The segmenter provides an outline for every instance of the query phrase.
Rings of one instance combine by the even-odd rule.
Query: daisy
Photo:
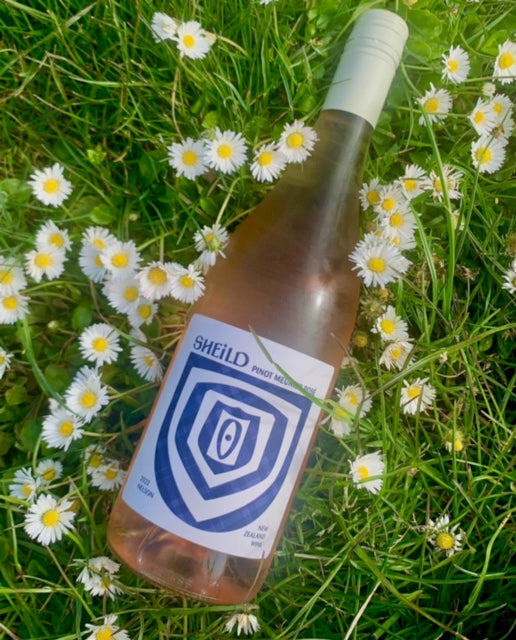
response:
[[[397,210],[404,205],[405,197],[400,187],[395,184],[389,184],[379,188],[379,197],[378,201],[373,207],[375,212],[379,215],[389,215]]]
[[[103,292],[112,307],[118,312],[126,314],[134,310],[137,306],[141,297],[140,285],[136,273],[130,273],[126,275],[116,278],[110,277],[106,279]]]
[[[363,279],[366,286],[376,286],[385,287],[387,284],[396,280],[407,270],[410,263],[395,246],[385,241],[385,239],[377,236],[373,233],[369,233],[358,244],[354,251],[350,254],[349,259],[356,264],[352,270],[357,270],[359,276]]]
[[[71,241],[68,232],[57,227],[57,225],[52,221],[48,221],[41,226],[36,235],[35,243],[37,248],[42,249],[50,247],[65,251],[69,250],[71,247]]]
[[[44,275],[50,280],[58,278],[64,270],[65,255],[64,250],[49,245],[48,247],[34,250],[27,253],[25,258],[26,262],[25,266],[27,274],[39,283]]]
[[[451,556],[462,549],[463,531],[456,532],[459,524],[451,526],[448,514],[445,514],[433,522],[430,518],[426,529],[432,533],[430,541],[438,552],[444,551],[447,557]]]
[[[205,57],[211,48],[211,43],[199,23],[195,21],[189,21],[179,25],[174,39],[176,41],[181,57],[185,56],[192,59],[201,59]]]
[[[513,264],[504,274],[503,277],[504,282],[501,288],[508,291],[512,294],[516,293],[516,265]]]
[[[0,295],[0,324],[13,324],[22,319],[28,314],[28,304],[29,298],[18,292],[13,292],[6,295]]]
[[[88,560],[76,580],[83,584],[87,592],[94,596],[101,596],[106,595],[113,600],[118,594],[122,593],[122,589],[116,584],[117,576],[120,565],[109,558],[104,556],[100,556]],[[79,563],[84,563],[85,561],[78,560]]]
[[[12,497],[18,498],[27,501],[32,501],[35,499],[37,491],[40,485],[40,479],[32,475],[32,471],[27,468],[20,468],[15,473],[12,482],[9,486],[9,492]]]
[[[174,279],[176,276],[177,268],[181,266],[174,263],[166,263],[155,261],[145,266],[137,275],[140,290],[142,295],[149,300],[157,300],[170,295]]]
[[[482,94],[487,97],[492,97],[495,95],[496,91],[496,86],[494,83],[490,82],[485,82],[482,87]]]
[[[226,633],[231,633],[234,627],[237,626],[237,636],[240,636],[242,631],[245,635],[249,635],[257,631],[261,628],[256,615],[245,612],[241,612],[233,615],[227,622],[225,626]],[[263,5],[265,4],[262,0]]]
[[[468,117],[478,135],[486,135],[490,133],[494,127],[497,121],[496,113],[492,109],[489,102],[485,101],[480,98],[478,98],[474,109]]]
[[[444,184],[440,174],[434,171],[430,172],[429,179],[432,190],[432,195],[434,199],[442,202],[444,198],[444,191],[446,190],[450,200],[461,199],[463,194],[459,191],[460,181],[463,175],[461,171],[454,171],[452,167],[446,164],[442,166],[443,172]]]
[[[35,502],[31,504],[25,517],[25,521],[24,528],[29,537],[46,546],[56,541],[61,540],[62,536],[72,528],[76,513],[70,510],[72,503],[66,500],[58,501],[53,495],[45,494],[38,497]]]
[[[344,387],[337,392],[339,397],[338,403],[347,413],[351,418],[358,414],[364,416],[368,413],[372,405],[372,400],[368,391],[358,384],[353,385],[348,385]]]
[[[471,148],[471,154],[474,166],[481,173],[492,173],[500,169],[505,159],[506,149],[506,142],[501,138],[494,139],[489,136],[481,136],[478,140],[473,142]]]
[[[116,242],[116,238],[106,229],[100,226],[93,226],[87,228],[82,237],[82,244],[79,256],[79,264],[84,274],[95,282],[101,282],[105,277],[107,270],[101,258],[101,253],[110,245]]]
[[[139,345],[133,345],[131,348],[130,357],[131,361],[139,375],[149,382],[157,382],[162,379],[163,372],[161,364],[155,354],[147,347]]]
[[[313,128],[306,125],[300,120],[295,120],[290,124],[286,124],[281,134],[278,146],[279,151],[284,155],[288,163],[295,163],[302,162],[310,156],[318,137],[317,133]]]
[[[383,483],[382,475],[384,470],[384,464],[381,451],[377,451],[356,458],[352,463],[350,460],[350,471],[354,482],[360,488],[364,488],[374,494],[378,493],[382,487]]]
[[[108,460],[106,463],[102,464],[91,473],[91,482],[93,486],[105,490],[111,490],[118,489],[123,483],[125,476],[125,470],[121,468],[120,463],[115,460]]]
[[[506,40],[504,43],[498,46],[498,54],[494,66],[493,77],[499,80],[503,84],[512,83],[516,76],[516,43]]]
[[[397,340],[389,343],[384,350],[379,360],[380,365],[383,365],[389,371],[394,368],[401,370],[405,365],[411,353],[413,346],[408,340]]]
[[[127,632],[116,625],[117,617],[116,615],[108,615],[105,616],[101,625],[94,625],[86,623],[86,628],[90,635],[84,640],[130,640],[130,637]]]
[[[214,139],[206,142],[206,146],[207,162],[209,166],[225,173],[230,173],[240,168],[246,161],[247,144],[242,134],[231,131],[232,130],[221,131],[217,126]]]
[[[39,462],[35,469],[35,472],[41,483],[47,485],[60,478],[63,472],[63,467],[62,463],[56,460],[47,459]]]
[[[63,168],[59,163],[55,163],[52,167],[48,167],[42,170],[37,170],[29,177],[29,183],[36,198],[44,204],[56,207],[62,204],[72,192],[72,184],[64,178],[63,172]]]
[[[173,18],[166,14],[161,12],[154,12],[151,23],[151,28],[153,37],[156,42],[160,42],[169,39],[173,39],[177,31],[177,23]]]
[[[100,258],[104,266],[108,271],[112,278],[117,278],[125,276],[136,271],[140,262],[141,258],[133,241],[124,242],[116,240],[106,247],[100,254]]]
[[[0,296],[7,296],[21,290],[26,286],[27,282],[22,268],[17,265],[15,260],[11,258],[5,258],[0,255]]]
[[[84,330],[79,337],[79,349],[83,357],[99,366],[106,363],[112,363],[116,360],[121,349],[119,342],[119,335],[113,327],[106,323],[97,323]]]
[[[224,250],[229,240],[229,234],[225,228],[216,223],[211,226],[205,226],[201,229],[197,230],[194,235],[194,241],[196,250],[200,252],[199,261],[203,267],[209,267],[214,265],[218,256],[225,257]]]
[[[201,297],[204,291],[204,279],[201,273],[192,264],[187,267],[179,267],[171,290],[171,295],[176,299],[184,303],[192,303],[200,297]]]
[[[456,84],[463,82],[468,76],[470,69],[470,62],[467,53],[459,46],[455,47],[451,47],[449,52],[447,54],[443,54],[442,61],[444,68],[442,72],[442,77],[447,79]]]
[[[378,177],[374,177],[369,183],[363,183],[361,188],[359,192],[359,196],[360,200],[363,210],[366,210],[377,205],[380,199],[380,181]]]
[[[399,316],[398,316],[394,307],[390,305],[388,305],[385,312],[379,317],[377,319],[372,331],[379,334],[382,340],[390,342],[391,341],[406,341],[409,339],[408,326],[406,322]]]
[[[332,406],[332,410],[329,427],[330,429],[336,436],[341,437],[351,434],[351,425],[352,421],[348,412],[342,406]]]
[[[138,328],[142,325],[149,325],[153,319],[158,310],[158,305],[143,298],[140,298],[136,305],[127,313],[127,317],[130,324],[133,328]]]
[[[452,98],[450,93],[445,89],[441,89],[437,90],[431,82],[430,85],[430,89],[426,91],[422,98],[417,100],[428,119],[430,123],[444,120],[452,107]],[[425,117],[422,115],[419,119],[419,124],[424,125],[426,121]]]
[[[91,475],[97,470],[104,464],[106,464],[107,460],[105,449],[100,445],[96,444],[92,444],[87,447],[84,451],[84,461],[86,465],[86,472]]]
[[[504,121],[506,117],[511,116],[513,108],[512,102],[510,98],[504,94],[496,94],[492,95],[489,103],[489,107],[494,114],[496,119],[496,124],[500,124]]]
[[[427,378],[418,378],[412,382],[403,381],[404,387],[401,392],[401,397],[400,402],[403,413],[414,415],[419,412],[423,412],[432,404],[436,394],[435,388],[429,384]]]
[[[9,368],[11,359],[13,355],[5,350],[4,348],[0,346],[0,379],[2,379],[6,371]]]
[[[251,172],[254,178],[261,182],[272,182],[277,178],[287,163],[287,158],[282,152],[277,149],[275,143],[269,143],[262,146],[255,151],[254,157],[251,166]]]
[[[65,393],[65,402],[69,410],[81,417],[88,424],[109,401],[108,392],[106,387],[102,385],[99,374],[94,370],[84,365],[80,370]]]
[[[57,406],[43,421],[42,434],[42,439],[51,447],[64,449],[66,451],[74,440],[81,438],[83,434],[83,424],[81,420],[62,407]]]
[[[407,247],[407,243],[410,245],[415,245],[414,241],[416,225],[416,220],[413,213],[406,204],[402,204],[392,211],[387,214],[383,214],[379,216],[379,227],[383,235],[388,238],[400,248],[399,244],[402,239],[405,239],[404,248],[412,248],[412,246]]]
[[[204,141],[187,137],[182,143],[174,143],[167,148],[169,153],[168,158],[169,163],[177,172],[178,176],[184,176],[189,179],[194,179],[207,171],[208,167],[206,160],[206,145]]]
[[[404,174],[398,179],[398,183],[401,187],[406,198],[410,200],[416,197],[426,190],[428,186],[428,176],[423,168],[416,164],[411,164],[406,167]]]
[[[507,144],[509,139],[512,134],[514,130],[515,125],[514,120],[511,115],[507,114],[499,123],[496,123],[492,133],[493,136],[501,140],[502,140],[503,144]]]
[[[462,431],[458,429],[454,429],[448,431],[444,439],[444,445],[450,454],[453,450],[456,454],[462,452],[465,446],[465,439],[464,435]]]

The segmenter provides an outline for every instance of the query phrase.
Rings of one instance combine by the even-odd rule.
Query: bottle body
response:
[[[226,250],[226,258],[217,262],[207,275],[205,295],[194,305],[192,318],[208,318],[245,332],[251,331],[272,346],[279,345],[322,364],[321,374],[303,387],[313,392],[320,379],[325,378],[317,390],[318,398],[330,394],[355,322],[359,293],[359,281],[352,272],[348,257],[358,238],[358,192],[372,126],[360,117],[335,110],[323,111],[316,126],[319,140],[312,156],[302,165],[291,167],[271,192],[236,230]],[[267,525],[269,541],[266,550],[251,558],[228,539],[227,550],[209,548],[210,544],[198,544],[151,522],[129,505],[123,489],[113,509],[108,534],[110,547],[136,572],[169,590],[212,602],[225,604],[246,602],[254,596],[265,578],[287,514],[315,435],[316,416],[295,453],[296,463],[288,470],[288,496],[283,498],[282,508]],[[277,369],[266,358],[255,369],[261,377],[268,376],[271,383],[291,387],[303,365],[284,358],[286,372]],[[218,338],[219,350],[211,354],[215,360],[221,355],[231,365],[239,350],[228,351],[235,337],[231,336]],[[167,376],[159,395],[172,394]],[[128,476],[134,479],[139,472],[131,465]],[[254,536],[262,534],[249,528],[243,535]],[[168,371],[174,371],[178,364],[175,357]]]

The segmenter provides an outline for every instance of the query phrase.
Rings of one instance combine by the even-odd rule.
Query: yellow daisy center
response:
[[[503,70],[508,69],[514,65],[515,61],[514,57],[511,53],[507,52],[501,54],[498,64],[501,70],[502,69]]]
[[[45,481],[49,482],[55,478],[56,474],[56,470],[52,467],[42,473],[42,477]]]
[[[368,343],[368,337],[365,333],[361,332],[359,332],[354,336],[353,341],[354,345],[361,348],[365,347]]]
[[[356,472],[360,477],[361,481],[369,477],[370,475],[369,469],[365,466],[360,466],[356,471]]]
[[[403,222],[403,215],[399,213],[395,213],[390,216],[390,225],[393,227],[398,227],[402,226]]]
[[[24,496],[28,498],[32,495],[33,489],[33,487],[29,484],[27,483],[22,486],[21,490]]]
[[[95,635],[96,640],[112,640],[113,636],[113,634],[112,629],[108,627],[109,628],[104,628],[97,631]]]
[[[49,240],[50,243],[58,247],[63,247],[64,245],[64,239],[62,235],[58,233],[53,233],[55,234],[52,234]]]
[[[440,193],[444,190],[443,189],[442,183],[440,178],[435,178],[433,182],[433,186],[436,192]]]
[[[127,255],[123,253],[117,253],[112,256],[111,261],[112,265],[117,268],[122,268],[126,267],[129,261]]]
[[[230,158],[233,154],[233,148],[228,144],[221,144],[217,149],[217,153],[220,158],[225,159]]]
[[[129,302],[134,302],[138,299],[139,295],[138,287],[134,286],[128,286],[124,291],[124,298]]]
[[[398,359],[402,356],[403,352],[403,350],[400,346],[396,346],[391,349],[391,355],[394,359]]]
[[[183,43],[185,47],[190,48],[194,47],[196,43],[196,41],[194,36],[190,34],[186,34],[183,38]]]
[[[439,102],[436,97],[432,97],[428,99],[427,99],[424,104],[424,108],[427,113],[436,113],[439,109]]]
[[[498,115],[502,115],[501,114],[503,111],[503,107],[501,103],[493,103],[492,106],[493,111]]]
[[[149,356],[148,354],[144,356],[144,360],[145,364],[149,367],[153,367],[155,363],[154,359],[150,354]]]
[[[288,147],[295,149],[300,148],[304,142],[304,138],[302,134],[298,132],[293,132],[287,136],[286,142]]]
[[[194,286],[195,282],[189,275],[184,275],[180,278],[180,282],[182,286],[186,288],[190,288]]]
[[[70,421],[63,421],[59,426],[59,433],[64,437],[68,437],[72,435],[74,431],[74,426],[72,422]]]
[[[97,401],[97,395],[92,391],[87,391],[83,393],[80,399],[80,402],[83,408],[90,409],[96,405]]]
[[[41,518],[42,524],[46,527],[51,527],[55,526],[59,523],[60,517],[58,512],[54,509],[50,509],[43,513]]]
[[[388,197],[383,200],[382,204],[382,208],[386,211],[391,211],[396,205],[396,199],[391,197]]]
[[[372,257],[374,258],[370,258],[368,262],[368,266],[370,270],[376,273],[382,273],[386,268],[386,264],[384,259],[380,257]]]
[[[149,318],[151,316],[152,312],[150,305],[144,304],[142,304],[138,309],[139,316],[143,319],[145,320]]]
[[[10,311],[15,311],[18,307],[18,301],[16,297],[14,296],[9,296],[3,299],[3,304],[4,308]]]
[[[479,110],[480,111],[476,111],[473,117],[473,121],[477,124],[481,124],[485,119],[485,114],[484,112]]]
[[[6,359],[4,355],[0,354],[0,365],[3,365],[5,363]]]
[[[407,394],[408,396],[411,400],[417,398],[421,395],[421,387],[417,386],[418,385],[414,385],[407,388]]]
[[[109,346],[109,344],[108,340],[104,337],[96,337],[92,342],[92,346],[95,351],[99,352],[103,352],[107,350]]]
[[[0,270],[0,284],[6,286],[10,284],[13,280],[14,276],[10,270]]]
[[[453,59],[451,60],[449,60],[447,64],[448,70],[453,73],[454,72],[456,72],[459,68],[459,64],[457,60]]]
[[[437,546],[444,550],[448,550],[453,548],[455,544],[455,536],[449,532],[443,531],[436,534],[436,542]]]
[[[411,178],[408,178],[404,180],[404,184],[405,188],[408,192],[414,191],[416,188],[417,184],[416,180]]]
[[[39,253],[35,258],[34,262],[37,267],[43,269],[49,267],[52,263],[52,258],[49,254],[45,253]]]
[[[492,155],[493,155],[491,150],[485,147],[480,147],[476,150],[475,155],[475,157],[478,163],[481,164],[486,164],[492,159]]]
[[[96,267],[100,269],[104,268],[104,264],[100,256],[100,254],[96,254],[94,258],[94,263]]]
[[[54,178],[50,178],[45,181],[45,182],[43,186],[44,191],[49,194],[53,194],[57,192],[59,189],[59,181]]]
[[[149,270],[148,277],[150,282],[155,285],[163,285],[167,280],[167,272],[159,267],[154,267]]]
[[[337,419],[346,420],[349,416],[349,414],[345,409],[341,408],[337,408],[334,410],[335,416],[336,414]]]
[[[117,477],[118,473],[117,469],[113,467],[108,467],[104,472],[104,477],[109,480],[113,480]]]
[[[380,325],[383,332],[388,334],[392,334],[395,330],[396,326],[394,322],[390,319],[386,318],[381,321]]]
[[[359,400],[356,394],[352,392],[347,392],[346,395],[346,397],[350,404],[354,406],[358,405],[359,401]]]
[[[100,453],[96,452],[90,456],[88,463],[88,466],[95,468],[98,468],[103,463],[103,459]]]
[[[198,155],[192,150],[188,150],[183,153],[182,160],[183,158],[183,163],[187,166],[193,166],[197,163],[198,159]]]
[[[106,248],[106,244],[103,239],[99,238],[95,238],[92,240],[92,244],[96,249],[100,250],[104,250]]]
[[[379,192],[376,190],[372,190],[367,193],[367,194],[366,198],[369,203],[369,204],[374,205],[378,203],[380,199]]]
[[[273,154],[270,152],[266,151],[262,153],[261,153],[257,160],[259,165],[264,166],[264,167],[268,166],[272,163],[273,159]]]

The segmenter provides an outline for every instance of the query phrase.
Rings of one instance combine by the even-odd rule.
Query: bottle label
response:
[[[227,324],[196,314],[192,319],[152,414],[146,435],[133,462],[122,496],[129,506],[151,522],[172,533],[213,550],[248,558],[258,559],[269,555],[302,466],[320,411],[312,399],[326,397],[335,371],[332,366],[297,351]]]

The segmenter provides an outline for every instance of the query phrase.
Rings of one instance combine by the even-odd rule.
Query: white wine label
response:
[[[333,367],[304,354],[266,339],[259,339],[252,333],[200,315],[194,315],[152,413],[149,426],[131,468],[122,497],[129,506],[151,522],[172,533],[213,550],[243,557],[258,559],[269,555],[302,466],[320,411],[310,397],[326,397],[334,372]]]

